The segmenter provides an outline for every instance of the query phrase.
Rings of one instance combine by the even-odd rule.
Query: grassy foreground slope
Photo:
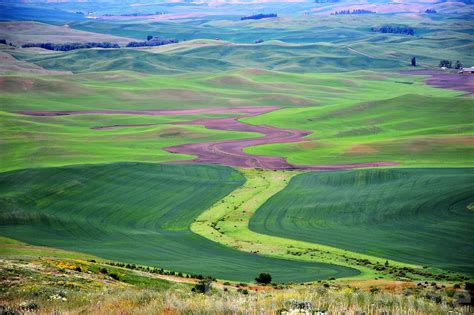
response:
[[[214,166],[138,164],[118,164],[21,170],[0,174],[1,207],[0,234],[36,245],[42,245],[83,252],[114,260],[153,265],[177,271],[199,274],[206,274],[225,279],[251,282],[258,272],[269,272],[275,276],[275,281],[306,281],[324,278],[349,276],[358,273],[353,269],[327,264],[296,262],[288,260],[269,258],[242,252],[212,242],[190,231],[189,227],[194,218],[207,208],[243,183],[244,177],[230,168]]]
[[[474,239],[471,230],[474,219],[473,207],[474,203],[473,188],[474,173],[472,169],[410,169],[376,170],[367,170],[318,173],[312,172],[299,175],[293,178],[287,188],[272,197],[257,211],[250,221],[249,228],[256,232],[332,246],[360,253],[421,265],[427,265],[472,274],[474,257]]]
[[[280,285],[276,287],[267,286],[235,285],[223,282],[214,282],[211,291],[207,294],[197,294],[192,291],[189,284],[173,282],[162,279],[155,273],[151,273],[149,269],[133,270],[78,259],[23,257],[17,258],[0,259],[0,298],[3,314],[49,314],[61,312],[67,314],[174,314],[247,314],[251,310],[257,310],[266,314],[276,314],[279,310],[287,309],[292,299],[309,301],[315,309],[324,310],[330,314],[339,314],[351,310],[350,314],[389,312],[393,314],[424,314],[437,315],[447,314],[453,311],[457,314],[467,314],[470,308],[458,304],[458,298],[468,293],[460,288],[449,286],[418,286],[414,283],[404,283],[382,280],[369,282],[371,286],[355,283],[327,282],[309,285]],[[180,279],[195,284],[195,279]],[[169,280],[179,280],[176,276]]]

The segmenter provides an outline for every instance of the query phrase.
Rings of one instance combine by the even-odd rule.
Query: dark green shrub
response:
[[[271,275],[268,273],[260,273],[260,275],[256,278],[255,279],[257,283],[263,284],[267,284],[271,283],[272,279]]]

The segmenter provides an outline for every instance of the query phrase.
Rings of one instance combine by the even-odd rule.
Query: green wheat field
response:
[[[474,126],[474,31],[472,2],[422,1],[279,1],[165,1],[11,1],[0,2],[0,314],[285,314],[472,314],[474,310]]]

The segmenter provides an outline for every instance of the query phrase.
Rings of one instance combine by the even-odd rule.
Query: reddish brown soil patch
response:
[[[33,86],[33,80],[20,78],[16,77],[3,77],[1,78],[0,79],[0,90],[2,90],[8,92],[14,92],[31,90]]]
[[[248,154],[242,151],[248,147],[267,144],[302,142],[311,140],[303,137],[310,135],[310,131],[302,130],[284,129],[263,125],[257,126],[239,122],[239,118],[255,116],[270,112],[278,109],[278,107],[270,106],[256,107],[218,108],[209,108],[178,110],[97,110],[50,112],[24,112],[22,114],[40,116],[51,116],[81,114],[124,114],[147,115],[177,115],[207,113],[241,113],[241,115],[228,118],[217,118],[197,120],[188,122],[177,122],[176,125],[202,125],[208,129],[260,133],[264,137],[209,142],[185,144],[164,148],[168,152],[193,155],[198,157],[194,160],[174,162],[177,163],[197,163],[218,164],[237,167],[251,168],[280,169],[325,170],[352,169],[351,168],[398,165],[398,163],[390,162],[376,162],[328,165],[294,165],[287,162],[285,158],[273,156],[253,155]]]
[[[467,95],[474,96],[474,75],[472,74],[446,73],[448,72],[433,70],[418,70],[414,71],[406,71],[402,73],[405,73],[419,75],[428,75],[432,76],[428,78],[424,81],[429,85],[431,85],[436,87],[443,88],[459,90],[467,92]]]
[[[379,151],[369,145],[361,144],[357,144],[359,145],[354,145],[348,148],[345,153],[348,154],[355,155],[359,155],[370,154],[378,152]]]
[[[315,148],[321,145],[319,143],[315,141],[306,141],[299,144],[298,147],[305,149],[310,149]]]

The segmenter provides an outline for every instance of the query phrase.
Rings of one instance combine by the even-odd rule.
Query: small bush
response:
[[[267,284],[271,283],[272,279],[272,276],[268,273],[260,273],[260,275],[256,278],[255,279],[257,283],[263,284]]]
[[[212,279],[210,278],[205,278],[207,279],[203,279],[197,284],[192,288],[192,292],[205,294],[206,293],[210,291],[212,287]]]
[[[113,279],[119,281],[120,279],[121,278],[117,275],[119,274],[114,273],[110,273],[109,276]]]
[[[236,291],[238,292],[245,295],[248,295],[249,291],[246,289],[242,289],[240,288]]]

